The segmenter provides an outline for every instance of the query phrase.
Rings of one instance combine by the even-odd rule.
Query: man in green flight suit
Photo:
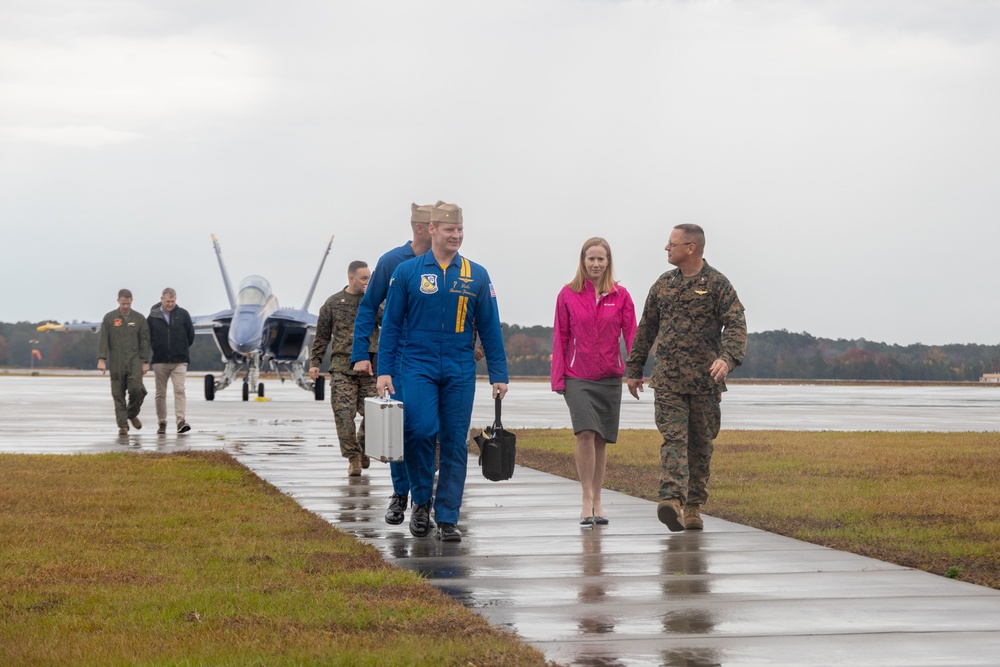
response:
[[[369,374],[355,372],[350,364],[356,316],[371,277],[371,271],[363,260],[350,263],[348,270],[348,284],[344,289],[328,298],[319,311],[316,334],[311,352],[309,375],[314,382],[319,376],[321,362],[329,344],[331,348],[330,367],[330,397],[342,456],[349,460],[348,476],[360,476],[362,468],[369,468],[370,460],[365,453],[364,399],[377,395],[375,377]],[[369,347],[370,355],[377,351],[378,339],[377,322]],[[355,420],[357,413],[363,417],[360,426],[356,431]]]
[[[743,306],[733,286],[725,276],[704,261],[705,235],[701,227],[693,223],[674,226],[667,244],[668,262],[678,268],[662,274],[650,289],[626,367],[628,389],[636,399],[643,388],[643,371],[650,349],[655,345],[655,359],[649,384],[655,390],[654,419],[663,439],[661,446],[661,473],[657,516],[672,531],[703,529],[701,509],[707,500],[711,457],[721,421],[721,394],[726,391],[725,377],[743,362],[746,347],[747,329]]]
[[[143,383],[143,376],[149,369],[150,332],[146,318],[131,308],[133,297],[129,289],[121,289],[118,294],[119,307],[104,316],[99,333],[97,369],[103,372],[110,371],[111,391],[115,406],[116,421],[119,427],[119,436],[128,435],[129,421],[137,430],[142,428],[138,415],[147,392]],[[129,397],[126,404],[126,392]]]

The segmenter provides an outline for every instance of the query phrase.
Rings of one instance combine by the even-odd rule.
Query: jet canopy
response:
[[[261,276],[255,275],[251,275],[246,278],[240,283],[237,298],[237,305],[264,305],[271,296],[271,288],[269,282]]]

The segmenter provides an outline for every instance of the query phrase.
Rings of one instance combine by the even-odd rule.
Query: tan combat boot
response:
[[[658,502],[657,511],[658,519],[663,523],[672,531],[677,532],[685,530],[683,519],[683,509],[680,500],[675,498],[675,499],[662,500]]]
[[[354,456],[349,459],[348,477],[361,476],[362,464],[361,456]]]
[[[686,530],[700,530],[704,528],[704,523],[700,514],[700,506],[694,505],[688,505],[684,507],[684,523]]]

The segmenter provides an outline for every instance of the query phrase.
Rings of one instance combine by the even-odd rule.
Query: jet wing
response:
[[[232,320],[233,314],[233,310],[222,310],[210,315],[201,315],[192,317],[192,323],[195,330],[196,334],[206,334],[211,333],[213,329],[227,325]]]
[[[53,322],[49,322],[36,328],[38,332],[51,331],[67,332],[70,331],[89,331],[96,334],[100,329],[102,322],[68,323],[61,324]]]

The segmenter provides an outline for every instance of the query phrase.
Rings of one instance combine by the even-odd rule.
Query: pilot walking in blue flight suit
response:
[[[438,202],[430,213],[431,251],[400,264],[393,274],[388,291],[377,358],[379,395],[394,394],[393,373],[398,373],[407,388],[404,412],[404,456],[414,508],[408,525],[413,536],[423,537],[431,530],[430,508],[433,501],[438,540],[461,541],[462,534],[457,526],[465,483],[468,453],[466,442],[472,412],[476,378],[474,354],[475,330],[483,343],[493,398],[503,398],[507,391],[508,375],[495,292],[486,269],[458,254],[464,237],[462,210],[457,205]],[[437,491],[434,496],[435,436],[441,441]],[[399,343],[405,322],[406,335],[405,354]]]
[[[358,310],[354,326],[351,362],[356,373],[374,375],[369,347],[369,341],[378,322],[379,311],[387,295],[391,277],[398,266],[405,261],[427,252],[432,246],[428,229],[433,205],[418,206],[415,202],[411,207],[412,240],[383,254],[378,261]],[[393,490],[385,517],[387,524],[396,525],[403,523],[408,502],[410,488],[405,462],[395,461],[389,464]],[[391,368],[386,373],[396,378],[393,395],[395,399],[407,404],[402,379],[398,377],[398,368]],[[399,347],[405,347],[406,329],[404,324],[397,341]],[[397,364],[402,355],[397,355]]]

